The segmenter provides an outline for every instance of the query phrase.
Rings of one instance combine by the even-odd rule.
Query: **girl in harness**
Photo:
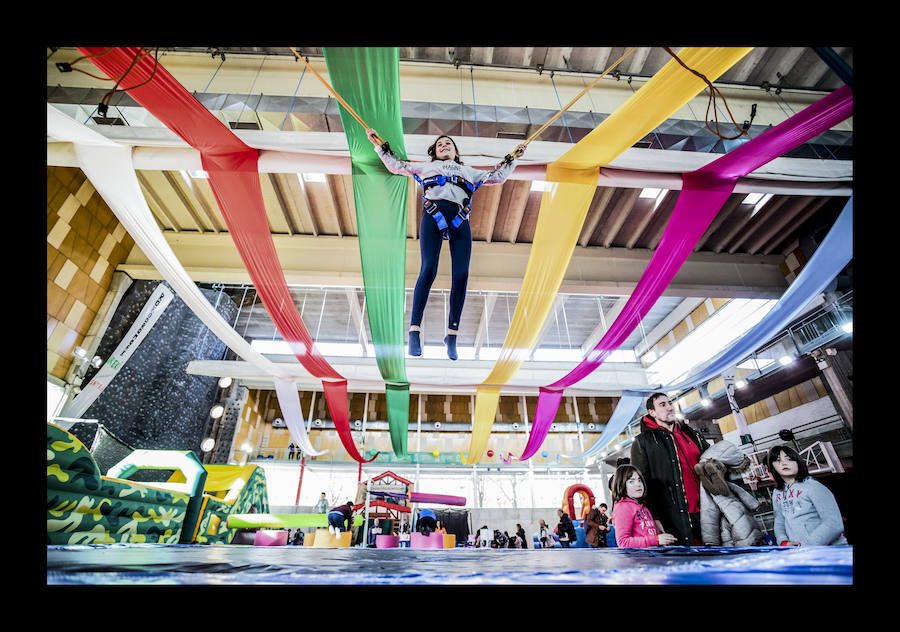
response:
[[[449,359],[456,360],[458,356],[456,346],[459,322],[465,299],[472,245],[472,232],[468,221],[472,195],[479,186],[486,184],[499,184],[505,181],[516,166],[516,159],[524,153],[526,146],[520,145],[493,170],[485,171],[463,165],[454,141],[448,136],[440,135],[427,151],[432,161],[425,163],[414,163],[400,160],[393,156],[388,143],[379,144],[374,129],[368,129],[367,134],[382,162],[391,173],[413,176],[423,188],[423,214],[419,232],[421,263],[420,272],[415,286],[409,332],[409,352],[411,356],[421,356],[422,352],[420,333],[422,320],[429,293],[436,276],[443,238],[449,241],[452,266],[451,288],[449,308],[448,331],[444,339]]]

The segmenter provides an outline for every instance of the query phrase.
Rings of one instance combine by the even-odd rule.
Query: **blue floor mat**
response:
[[[424,550],[402,549],[319,549],[303,547],[278,547],[186,545],[100,544],[94,545],[47,546],[47,582],[51,585],[270,585],[274,584],[347,585],[514,585],[518,584],[591,585],[851,585],[853,581],[853,550],[852,546],[715,548],[663,547],[651,549],[572,549],[528,550],[466,549]]]

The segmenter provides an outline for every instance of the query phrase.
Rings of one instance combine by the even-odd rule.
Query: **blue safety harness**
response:
[[[468,220],[471,211],[470,204],[473,193],[482,183],[474,184],[458,175],[447,176],[440,174],[422,179],[414,173],[413,176],[423,188],[423,211],[429,214],[434,219],[442,233],[443,239],[449,239],[449,227],[458,228],[463,222]],[[425,196],[428,189],[435,186],[442,186],[448,183],[453,184],[464,190],[467,196],[460,208],[449,223],[437,204]]]

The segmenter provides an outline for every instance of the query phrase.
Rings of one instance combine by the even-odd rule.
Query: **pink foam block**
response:
[[[399,548],[399,536],[389,535],[376,535],[375,542],[377,548]]]
[[[444,548],[444,534],[438,532],[434,532],[426,536],[418,532],[411,533],[410,548],[415,549],[440,549]]]
[[[412,492],[409,495],[411,502],[417,502],[435,504],[439,504],[465,506],[466,502],[466,497],[448,495]]]
[[[256,532],[254,540],[254,546],[283,546],[287,544],[288,531],[283,530],[263,530],[261,529]]]

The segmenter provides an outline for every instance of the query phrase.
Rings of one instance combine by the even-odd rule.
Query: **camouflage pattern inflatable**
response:
[[[190,497],[186,494],[157,488],[150,485],[102,476],[96,462],[86,447],[72,434],[53,424],[47,423],[47,530],[48,544],[140,543],[178,543]]]
[[[230,514],[264,513],[269,511],[265,473],[259,466],[205,465],[208,475],[204,494],[205,502],[201,510],[201,517],[193,541],[202,544],[230,544],[239,530],[226,528],[227,519]]]

